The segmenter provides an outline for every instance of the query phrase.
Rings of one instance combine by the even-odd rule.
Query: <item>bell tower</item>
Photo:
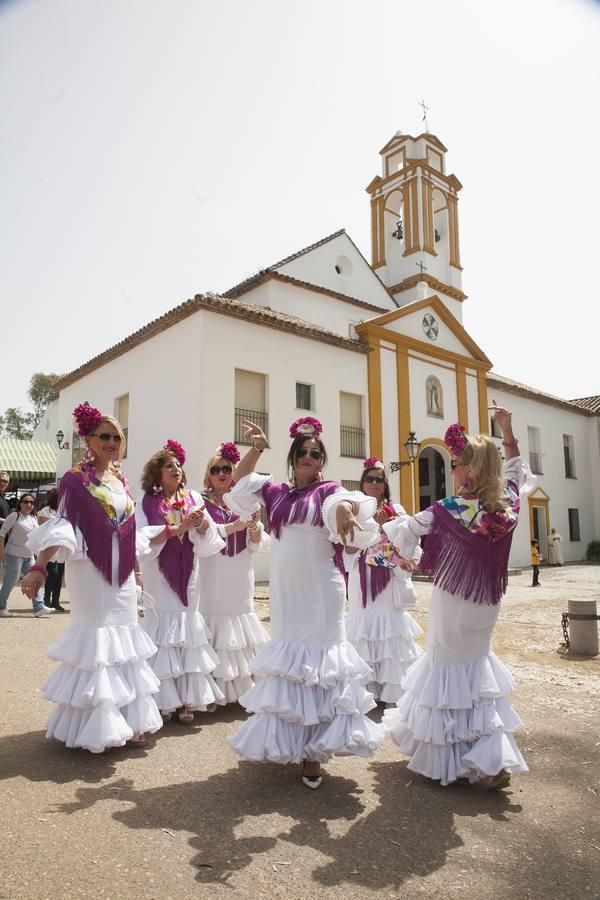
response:
[[[458,193],[463,187],[454,174],[446,175],[446,148],[435,135],[426,132],[414,137],[397,132],[380,152],[382,159],[382,174],[375,177],[366,189],[371,199],[372,266],[401,307],[419,298],[418,282],[426,281],[431,293],[437,294],[458,320],[462,321],[462,302],[466,297],[462,290],[458,224]]]

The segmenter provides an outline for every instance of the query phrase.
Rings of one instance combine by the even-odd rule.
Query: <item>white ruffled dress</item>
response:
[[[65,563],[70,603],[70,626],[58,640],[48,648],[47,655],[61,663],[43,686],[43,696],[57,705],[48,722],[47,737],[56,739],[73,748],[83,748],[99,754],[107,748],[121,746],[136,735],[157,731],[163,723],[153,695],[159,690],[159,682],[147,661],[156,651],[155,645],[138,623],[136,583],[132,572],[122,586],[118,586],[119,548],[117,535],[113,535],[113,561],[112,584],[108,583],[87,556],[81,532],[72,526],[59,509],[58,515],[31,533],[28,545],[35,554],[53,545],[60,548],[53,560]],[[127,495],[111,491],[113,505],[119,519],[123,516]]]
[[[422,634],[422,630],[408,611],[416,605],[416,597],[410,575],[398,567],[390,569],[391,579],[383,590],[373,600],[371,592],[370,568],[367,564],[366,603],[364,607],[359,567],[361,553],[344,554],[344,560],[348,574],[348,589],[349,613],[346,623],[347,638],[374,672],[374,678],[368,685],[368,689],[378,701],[395,704],[402,694],[401,682],[408,668],[423,652],[415,642],[415,638]],[[396,515],[406,516],[402,506],[394,504]]]
[[[260,524],[260,541],[253,543],[248,535],[246,548],[232,557],[219,553],[201,558],[199,562],[199,578],[197,584],[198,604],[212,634],[211,643],[218,656],[218,665],[212,674],[223,695],[217,702],[221,705],[238,702],[241,696],[254,685],[251,670],[251,665],[257,653],[270,639],[269,634],[254,611],[254,573],[252,560],[254,556],[266,551],[272,542]],[[225,542],[224,526],[216,525],[217,530]]]
[[[137,541],[137,553],[145,591],[152,598],[153,604],[145,603],[142,625],[158,650],[149,662],[160,684],[156,700],[162,713],[171,713],[184,706],[194,711],[205,711],[210,704],[224,702],[224,695],[213,677],[220,660],[211,645],[212,633],[199,609],[197,585],[200,559],[218,553],[225,544],[212,521],[207,532],[200,534],[193,528],[188,533],[194,548],[194,564],[187,590],[188,607],[184,606],[176,592],[170,586],[159,567],[159,556],[167,543],[151,544],[149,540],[164,531],[165,525],[150,525],[140,504],[136,509]],[[191,491],[196,508],[203,506],[203,500],[197,492]]]
[[[402,682],[403,695],[394,709],[385,711],[384,726],[402,754],[412,757],[407,767],[444,785],[464,777],[475,783],[483,777],[497,775],[502,769],[514,775],[528,770],[512,734],[522,728],[522,722],[506,698],[516,687],[511,674],[490,648],[492,632],[500,610],[500,603],[489,605],[467,601],[433,585],[426,654],[411,665]],[[428,510],[403,520],[395,520],[382,526],[402,557],[411,558],[421,537],[430,531],[433,515]],[[528,465],[518,457],[505,463],[505,477],[524,491],[530,476]]]
[[[279,539],[273,540],[270,586],[272,640],[260,651],[250,667],[257,684],[240,698],[240,702],[252,715],[229,741],[236,753],[250,760],[298,764],[304,759],[326,762],[333,754],[372,756],[383,741],[383,729],[365,715],[376,703],[364,686],[373,678],[371,670],[346,639],[344,623],[345,582],[333,559],[335,528],[335,508],[341,499],[351,499],[359,505],[358,520],[367,521],[374,510],[373,501],[360,492],[350,493],[341,488],[323,502],[322,517],[328,527],[311,525],[314,506],[304,522],[282,526]],[[230,507],[245,519],[257,508],[256,497],[270,478],[252,474],[241,479],[226,499]]]

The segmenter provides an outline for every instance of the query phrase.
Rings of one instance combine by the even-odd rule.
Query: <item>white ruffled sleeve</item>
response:
[[[260,509],[260,504],[257,494],[260,494],[264,486],[271,481],[271,475],[260,475],[255,472],[241,478],[234,486],[232,490],[224,495],[224,499],[230,509],[244,521],[249,521],[254,513]]]
[[[416,555],[421,536],[429,534],[433,520],[433,514],[428,509],[413,516],[399,517],[388,522],[383,525],[383,531],[392,543],[400,556],[406,559],[411,559]]]
[[[267,551],[270,547],[272,540],[269,534],[267,534],[261,522],[259,522],[260,538],[258,542],[253,542],[249,534],[247,538],[247,550],[253,555],[259,555]]]
[[[529,464],[524,458],[519,456],[504,460],[503,469],[504,482],[509,482],[517,486],[519,494],[521,497],[533,487],[537,480],[531,471]]]
[[[34,529],[30,534],[27,541],[27,547],[36,555],[52,546],[60,548],[53,557],[53,561],[63,563],[73,559],[80,559],[85,558],[82,536],[78,529],[74,529],[70,522],[61,516],[59,511],[59,514],[42,525]]]
[[[395,608],[404,609],[414,608],[417,603],[417,599],[411,576],[409,573],[396,566],[393,571],[394,585],[393,595]]]
[[[4,538],[7,532],[11,530],[17,520],[18,516],[17,512],[13,511],[6,517],[0,529],[0,536]]]
[[[204,507],[205,517],[209,524],[209,528],[201,534],[195,527],[188,532],[190,540],[193,545],[195,554],[199,557],[207,557],[215,554],[221,551],[226,545],[226,540],[222,537],[216,524],[206,509],[202,497],[193,490],[191,494],[195,504],[191,511]]]
[[[379,525],[372,519],[377,507],[376,500],[359,491],[349,491],[339,486],[335,492],[325,499],[322,508],[322,515],[325,526],[329,531],[329,539],[335,543],[343,543],[337,531],[336,512],[340,503],[346,500],[358,506],[355,518],[361,526],[362,531],[355,531],[353,546],[363,549],[375,545],[380,539]]]
[[[136,525],[136,554],[140,563],[146,563],[155,560],[159,555],[165,544],[163,543],[151,544],[150,541],[155,537],[163,532],[166,526],[164,525],[150,525],[140,502],[136,507],[135,511]]]

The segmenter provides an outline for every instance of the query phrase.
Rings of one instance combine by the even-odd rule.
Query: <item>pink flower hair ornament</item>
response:
[[[444,442],[454,458],[459,458],[463,452],[467,442],[466,428],[457,422],[448,428],[445,434]]]
[[[323,432],[322,424],[316,418],[308,416],[297,420],[290,426],[289,434],[290,438],[294,439],[299,436],[309,437],[314,435],[318,436]]]
[[[384,463],[376,457],[370,457],[365,459],[363,463],[363,468],[365,469],[376,468],[384,470],[385,468]]]
[[[168,451],[174,454],[178,461],[181,466],[185,465],[186,455],[185,451],[183,447],[179,442],[169,439],[166,443],[163,448],[164,451]]]
[[[216,451],[216,456],[229,461],[234,465],[238,463],[241,457],[237,446],[232,442],[225,442],[220,444]]]
[[[91,434],[97,426],[103,419],[102,413],[96,408],[90,406],[87,402],[77,406],[73,412],[73,417],[75,421],[77,433],[81,437],[85,437]]]

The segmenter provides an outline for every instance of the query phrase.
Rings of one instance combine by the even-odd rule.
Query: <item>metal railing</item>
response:
[[[242,420],[247,419],[260,426],[268,439],[268,412],[238,408],[234,408],[234,443],[244,445],[249,445],[252,443],[246,437],[244,429],[242,425]]]
[[[533,451],[529,451],[529,455],[530,465],[532,473],[539,474],[543,474],[541,462],[541,453]]]
[[[361,427],[351,426],[342,424],[340,427],[340,438],[341,456],[356,458],[364,458],[365,454],[365,429]]]

